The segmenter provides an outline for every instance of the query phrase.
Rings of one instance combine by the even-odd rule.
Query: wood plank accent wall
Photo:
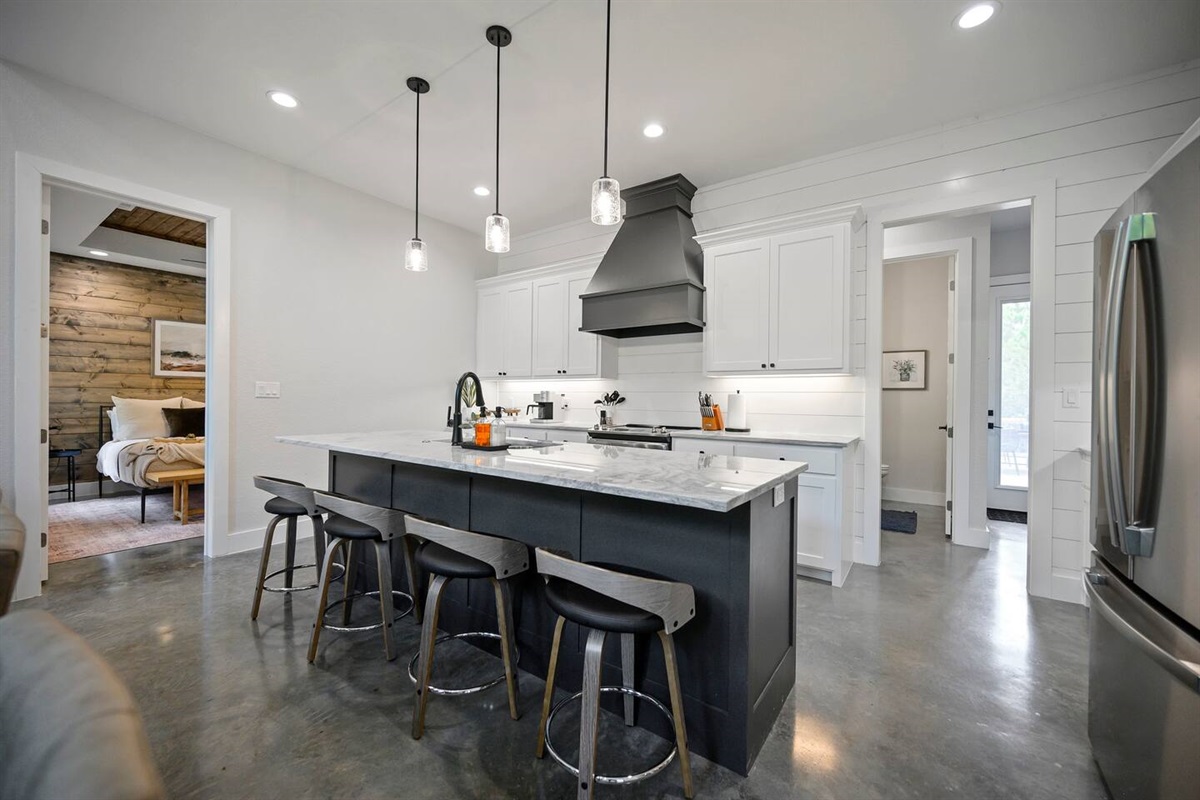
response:
[[[50,448],[82,449],[77,462],[79,482],[96,481],[95,457],[100,444],[97,431],[99,406],[111,404],[111,396],[143,398],[181,395],[201,401],[205,398],[204,378],[165,378],[152,376],[151,356],[154,318],[201,323],[205,321],[205,278],[197,277],[54,253],[50,256],[49,312],[49,436]],[[50,461],[50,485],[66,483],[65,466]]]

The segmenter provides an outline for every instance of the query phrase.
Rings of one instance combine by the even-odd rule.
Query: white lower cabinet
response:
[[[586,443],[588,434],[586,430],[549,429],[541,426],[530,426],[508,425],[508,432],[510,436],[541,441],[548,441],[582,443]]]
[[[852,565],[853,543],[852,514],[853,491],[852,473],[846,465],[852,464],[853,448],[742,442],[714,439],[695,439],[675,438],[672,445],[675,451],[801,462],[809,464],[807,471],[798,475],[796,505],[797,548],[796,558],[797,573],[827,581],[839,588],[844,582]]]

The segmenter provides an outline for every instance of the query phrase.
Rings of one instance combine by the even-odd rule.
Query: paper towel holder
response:
[[[750,433],[750,428],[746,426],[746,416],[744,398],[740,394],[740,390],[736,390],[734,394],[728,396],[728,413],[725,420],[726,424],[724,430],[728,432],[739,433]],[[738,427],[739,424],[744,427]]]

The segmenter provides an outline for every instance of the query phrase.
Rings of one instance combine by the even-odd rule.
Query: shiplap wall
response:
[[[1079,515],[1083,513],[1076,448],[1089,445],[1089,397],[1081,397],[1079,409],[1063,409],[1062,394],[1067,386],[1090,392],[1090,315],[1081,304],[1091,303],[1092,238],[1111,211],[1178,136],[1200,116],[1200,64],[1193,62],[1023,108],[965,121],[702,188],[693,202],[697,230],[703,232],[820,208],[861,203],[868,214],[891,205],[932,201],[1001,187],[1051,180],[1057,182],[1056,273],[1056,394],[1054,496],[1053,597],[1079,602],[1079,572],[1084,556]],[[500,259],[499,272],[506,273],[603,252],[614,234],[584,221],[515,238],[511,252]],[[865,279],[856,256],[853,332],[855,374],[861,375],[865,346]],[[862,512],[861,479],[858,484],[855,512]],[[857,377],[848,377],[846,387],[858,386]]]
[[[111,396],[143,398],[181,396],[204,401],[204,378],[156,377],[152,373],[153,322],[156,318],[198,323],[205,322],[205,278],[172,273],[54,253],[50,255],[49,396],[50,448],[81,449],[77,464],[79,482],[96,481],[95,458],[99,446],[98,417],[100,406],[111,404]],[[50,485],[65,483],[65,465],[50,461]]]

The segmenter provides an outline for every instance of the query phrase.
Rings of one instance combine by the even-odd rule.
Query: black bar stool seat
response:
[[[546,582],[545,597],[549,606],[560,615],[581,626],[616,633],[644,634],[657,632],[663,628],[662,620],[650,613],[574,583],[550,577]]]
[[[310,514],[308,509],[299,503],[280,497],[273,497],[264,504],[264,509],[268,514],[287,516],[302,516]]]
[[[451,549],[432,541],[426,541],[419,546],[416,552],[416,562],[421,568],[436,575],[444,575],[450,578],[474,579],[495,577],[495,570],[488,564],[463,553]]]
[[[375,528],[367,524],[345,516],[336,514],[332,514],[325,522],[325,529],[328,534],[342,539],[363,540],[375,540],[380,539],[380,532]]]

